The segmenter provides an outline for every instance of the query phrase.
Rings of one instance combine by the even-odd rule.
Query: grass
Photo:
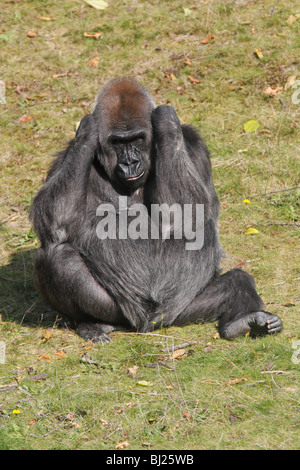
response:
[[[299,449],[299,363],[295,341],[300,338],[299,305],[299,105],[291,100],[296,88],[286,87],[289,76],[299,78],[299,19],[287,23],[287,19],[299,13],[293,1],[204,1],[183,3],[178,1],[116,1],[101,12],[80,1],[3,1],[0,24],[0,79],[6,83],[6,105],[0,105],[1,145],[1,205],[0,340],[6,344],[6,360],[0,367],[0,449],[115,449],[118,444],[128,442],[126,449]],[[247,337],[227,342],[216,337],[215,324],[165,329],[146,335],[112,333],[113,343],[107,347],[85,342],[71,331],[57,327],[57,315],[36,295],[32,280],[32,264],[38,243],[27,218],[32,198],[42,183],[53,155],[73,137],[76,123],[90,111],[98,88],[110,78],[123,75],[134,76],[149,88],[158,104],[168,103],[175,107],[182,121],[193,124],[201,133],[211,152],[214,180],[221,202],[220,232],[222,243],[229,256],[224,262],[224,269],[240,266],[255,276],[258,289],[269,309],[283,318],[284,330],[279,336],[254,340]],[[182,356],[175,358],[161,349],[185,341],[198,341],[187,348]],[[243,125],[252,118],[261,125],[255,133],[244,133]],[[267,86],[284,88],[271,98],[262,91]],[[104,32],[98,40],[84,37],[84,32]],[[258,228],[258,235],[244,235],[248,227]],[[206,45],[201,41],[210,34],[215,36]],[[261,48],[263,56],[260,60],[253,52]],[[100,58],[96,66],[89,65],[96,56]],[[24,116],[35,118],[22,123]],[[28,37],[28,31],[36,33],[35,37]],[[53,18],[47,22],[39,17]]]

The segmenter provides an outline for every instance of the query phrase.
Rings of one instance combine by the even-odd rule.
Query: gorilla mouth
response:
[[[139,175],[134,177],[131,177],[127,178],[127,181],[132,181],[136,180],[140,178],[144,175],[145,171],[141,171],[143,172]]]

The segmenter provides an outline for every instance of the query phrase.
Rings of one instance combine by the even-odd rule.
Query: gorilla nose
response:
[[[130,164],[126,163],[119,163],[118,166],[118,172],[120,177],[127,180],[134,179],[138,177],[143,173],[143,169],[140,161],[138,160],[137,162],[131,163]]]

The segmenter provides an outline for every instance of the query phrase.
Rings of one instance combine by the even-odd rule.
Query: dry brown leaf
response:
[[[194,84],[196,84],[200,83],[200,80],[197,79],[190,75],[188,77],[190,81]]]
[[[36,19],[48,22],[48,21],[52,21],[56,19],[54,18],[41,16],[37,16]]]
[[[190,66],[191,64],[191,62],[189,58],[187,58],[184,62],[184,64]]]
[[[37,419],[33,419],[27,422],[28,427],[29,426],[35,424],[37,421]]]
[[[46,355],[48,354],[43,353],[38,359],[38,361],[43,360],[47,360],[47,362],[50,362],[51,358],[52,360],[51,356]]]
[[[139,368],[139,366],[135,365],[132,367],[128,368],[128,372],[133,378],[136,375],[137,371]]]
[[[97,40],[105,33],[101,32],[97,32],[93,33],[88,32],[84,32],[83,36],[85,37],[92,38],[96,39]]]
[[[283,88],[282,86],[278,86],[273,88],[269,86],[268,86],[263,89],[263,91],[264,93],[271,97],[273,97],[279,93]]]
[[[42,341],[40,342],[45,342],[49,340],[52,336],[52,331],[50,330],[45,330],[42,334]]]
[[[231,385],[243,382],[244,381],[248,380],[248,377],[239,377],[241,378],[232,379],[227,382],[226,385]]]
[[[201,43],[204,44],[208,44],[211,40],[215,38],[215,35],[213,34],[209,34],[209,35],[202,39]]]
[[[186,353],[186,350],[184,349],[179,349],[175,351],[174,351],[172,355],[171,354],[170,359],[175,359],[182,356]]]
[[[66,358],[66,354],[64,350],[59,350],[61,351],[57,351],[55,354],[58,359],[62,359]]]
[[[27,123],[35,119],[37,119],[33,116],[28,116],[26,115],[22,117],[19,120],[19,122],[23,124],[26,123]]]
[[[99,58],[100,60],[99,56],[96,56],[95,58],[90,61],[89,66],[92,67],[97,67],[99,63]]]
[[[129,441],[124,441],[122,442],[121,442],[116,445],[116,449],[122,449],[129,446],[129,444],[130,446]]]
[[[109,426],[112,424],[108,422],[104,419],[101,418],[99,419],[101,423],[105,426]]]
[[[28,31],[27,33],[27,37],[32,38],[37,37],[37,33],[36,33],[32,31]]]
[[[295,22],[300,18],[300,14],[298,13],[294,15],[290,15],[286,21],[286,22],[288,25],[292,25]]]
[[[71,73],[65,72],[66,73],[56,74],[52,75],[52,78],[58,78],[67,76],[71,76]]]

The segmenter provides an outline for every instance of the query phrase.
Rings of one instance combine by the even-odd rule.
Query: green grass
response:
[[[256,1],[240,2],[212,0],[208,2],[150,1],[114,2],[104,11],[98,11],[81,1],[2,1],[0,31],[0,79],[6,83],[6,105],[0,105],[1,146],[1,205],[0,340],[6,344],[6,362],[0,365],[0,449],[115,449],[118,444],[128,440],[128,449],[299,449],[299,366],[293,342],[300,338],[299,303],[299,148],[299,105],[292,102],[293,88],[284,88],[288,78],[294,76],[299,79],[299,19],[288,25],[286,19],[300,12],[292,1]],[[224,262],[224,270],[239,266],[253,274],[268,309],[283,318],[284,330],[279,336],[254,340],[247,337],[228,342],[215,337],[215,324],[165,329],[146,335],[113,333],[113,344],[104,347],[83,341],[70,330],[58,328],[56,315],[39,297],[33,288],[32,271],[34,256],[38,243],[27,218],[32,198],[41,185],[54,154],[73,137],[76,123],[91,110],[98,88],[110,78],[123,75],[133,76],[147,86],[158,104],[168,103],[175,107],[182,122],[191,123],[199,130],[211,152],[214,180],[222,205],[220,224],[221,241],[229,256]],[[196,341],[178,359],[172,359],[162,349],[186,341]],[[245,133],[242,126],[252,118],[261,124],[256,133]],[[275,97],[268,97],[262,90],[267,86],[283,88]],[[98,40],[83,37],[83,32],[104,32]],[[258,235],[244,235],[248,227],[258,228]],[[207,45],[200,43],[209,33],[215,36]],[[34,120],[21,124],[20,118],[33,115]],[[258,47],[263,52],[261,61],[253,52]],[[98,67],[88,66],[95,57],[99,57]],[[133,366],[138,366],[135,376],[128,372]],[[32,31],[38,35],[29,39],[27,32]],[[38,17],[51,17],[52,21],[43,21]]]

